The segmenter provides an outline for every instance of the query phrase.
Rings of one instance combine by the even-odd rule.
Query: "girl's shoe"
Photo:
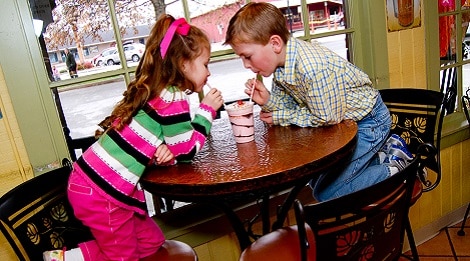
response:
[[[43,252],[43,260],[46,261],[64,261],[64,250],[50,250],[52,251],[47,251]]]

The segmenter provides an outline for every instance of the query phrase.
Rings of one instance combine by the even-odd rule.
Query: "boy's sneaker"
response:
[[[64,261],[64,250],[50,250],[52,251],[47,251],[43,252],[43,260],[46,261]]]
[[[413,155],[409,152],[405,146],[396,145],[392,144],[389,149],[389,153],[385,159],[384,164],[389,166],[390,167],[394,167],[398,168],[399,171],[403,170],[409,163],[413,158]]]
[[[396,145],[404,147],[406,144],[405,140],[398,135],[396,134],[392,134],[388,139],[381,149],[381,151],[385,153],[385,154],[389,154],[389,152],[391,148],[392,145]]]

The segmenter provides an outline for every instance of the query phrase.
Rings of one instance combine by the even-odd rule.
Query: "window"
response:
[[[60,104],[65,118],[64,124],[69,128],[71,138],[76,139],[93,135],[98,123],[111,112],[112,108],[121,98],[122,93],[133,76],[148,35],[159,14],[165,12],[177,17],[185,17],[193,24],[203,29],[208,35],[211,41],[212,48],[209,83],[222,90],[226,102],[248,97],[244,93],[244,82],[255,75],[244,68],[242,62],[233,53],[229,46],[223,45],[228,22],[235,12],[248,1],[240,0],[222,0],[218,1],[162,0],[158,1],[142,0],[137,1],[125,0],[56,0],[51,7],[49,19],[37,15],[37,6],[31,5],[33,18],[45,20],[40,40],[44,56],[50,58],[45,61],[45,66],[50,75],[50,87],[59,89]],[[354,0],[294,0],[276,1],[269,1],[278,7],[285,15],[288,27],[293,35],[306,41],[315,41],[329,48],[364,69],[375,83],[378,74],[388,74],[388,71],[378,72],[374,61],[386,61],[388,55],[379,48],[370,48],[370,44],[375,43],[380,45],[380,41],[367,40],[367,37],[376,38],[383,41],[386,37],[377,33],[361,32],[361,19],[365,17],[358,12],[364,8],[365,3],[350,5]],[[78,78],[71,79],[65,66],[65,48],[69,49],[78,63]],[[51,66],[56,66],[60,72],[60,81],[52,81]],[[367,8],[384,10],[384,3],[374,1]],[[370,12],[370,19],[386,19],[378,12]],[[199,98],[195,93],[190,101],[197,103]],[[264,79],[266,85],[270,87],[270,79]]]
[[[185,0],[163,1],[156,7],[148,0],[137,1],[119,0],[113,1],[57,0],[51,7],[49,22],[45,22],[41,39],[44,43],[43,51],[49,58],[45,63],[51,82],[51,87],[58,88],[67,125],[72,138],[79,138],[92,135],[98,122],[111,112],[112,106],[104,106],[105,101],[113,105],[118,101],[132,75],[145,47],[144,43],[157,16],[161,13],[166,12],[176,17],[185,17],[207,33],[212,43],[212,62],[210,66],[212,73],[209,81],[212,86],[222,89],[227,102],[245,98],[243,87],[245,80],[255,76],[248,70],[244,69],[240,60],[235,57],[228,46],[223,45],[226,29],[230,18],[246,1],[227,0],[221,1],[189,1]],[[342,1],[307,1],[272,1],[286,16],[288,25],[293,35],[306,40],[317,41],[338,53],[345,58],[352,60],[349,50],[353,28],[349,26],[344,13],[348,5]],[[93,98],[84,100],[94,103],[80,106],[68,100],[64,90],[70,85],[83,87],[91,85],[96,88],[112,85],[120,85],[106,97],[101,97],[102,102]],[[65,64],[65,48],[69,49],[78,63],[78,78],[71,79]],[[52,71],[53,65],[60,71],[60,81],[53,82]],[[85,108],[94,108],[93,119]],[[197,104],[199,97],[193,94],[192,101]],[[37,6],[32,5],[33,17],[35,13]],[[270,79],[265,79],[266,85],[270,87]],[[33,18],[47,20],[43,16]],[[114,3],[111,9],[108,3]]]
[[[454,1],[456,0],[438,0],[439,28],[439,46],[440,68],[440,90],[444,92],[454,91],[457,95],[453,99],[452,104],[446,108],[446,114],[450,114],[459,110],[459,97],[470,88],[470,72],[467,71],[470,69],[470,57],[469,53],[470,49],[470,31],[468,31],[470,18],[470,1],[466,0]]]

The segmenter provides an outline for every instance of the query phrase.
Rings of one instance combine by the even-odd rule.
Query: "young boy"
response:
[[[245,92],[249,95],[253,92],[253,100],[263,108],[259,118],[267,123],[284,126],[293,125],[304,127],[315,127],[336,124],[346,119],[354,120],[358,124],[357,145],[349,161],[340,168],[329,173],[325,173],[310,183],[313,189],[313,195],[317,200],[322,201],[348,194],[379,182],[403,169],[406,164],[413,157],[401,146],[393,145],[392,153],[386,152],[386,163],[382,164],[378,153],[387,140],[391,125],[390,115],[377,90],[373,88],[372,83],[367,75],[355,66],[328,49],[290,36],[284,16],[280,10],[271,4],[251,2],[240,9],[230,20],[225,41],[243,61],[245,67],[260,75],[267,77],[274,73],[271,94],[262,82],[253,79],[247,80]],[[388,142],[387,149],[393,143],[404,145],[394,139]]]

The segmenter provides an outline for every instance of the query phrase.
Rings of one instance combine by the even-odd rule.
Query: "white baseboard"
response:
[[[462,221],[467,207],[468,203],[451,212],[437,220],[419,229],[413,230],[414,238],[417,245],[419,245],[429,240],[438,235],[441,230],[446,227],[454,225]],[[409,245],[406,239],[407,238],[405,234],[405,240],[404,251],[409,250]]]

